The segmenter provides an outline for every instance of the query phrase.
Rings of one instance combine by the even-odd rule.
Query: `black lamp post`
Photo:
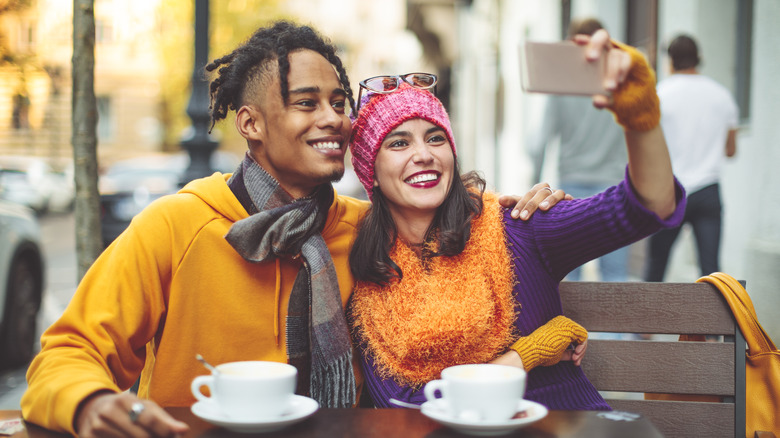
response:
[[[181,146],[190,154],[190,163],[182,178],[181,184],[183,185],[195,179],[210,175],[213,171],[210,164],[211,155],[218,146],[218,142],[213,140],[208,132],[210,120],[208,111],[209,101],[208,83],[204,73],[204,68],[208,61],[209,27],[209,0],[195,0],[195,16],[194,31],[195,51],[191,95],[186,112],[192,121],[192,125],[188,135],[181,142]]]

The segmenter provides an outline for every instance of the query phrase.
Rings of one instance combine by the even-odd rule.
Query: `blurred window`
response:
[[[736,4],[736,20],[733,34],[735,39],[734,68],[735,72],[734,95],[739,108],[740,122],[744,124],[748,122],[750,118],[751,73],[754,0],[731,0],[731,5]],[[658,69],[657,55],[658,37],[658,0],[626,0],[626,43],[643,49],[653,69]],[[572,0],[561,0],[561,19],[562,39],[567,38],[567,30],[572,17]]]
[[[561,34],[560,39],[565,41],[568,37],[568,30],[571,23],[572,15],[572,7],[571,0],[561,0],[561,17],[560,15],[561,23]]]
[[[632,46],[640,48],[644,51],[647,56],[650,66],[657,71],[658,17],[658,0],[628,0],[626,14],[626,43]]]
[[[19,36],[18,41],[20,51],[25,52],[29,51],[33,49],[35,45],[35,23],[27,21],[20,22],[19,32]]]
[[[641,49],[647,55],[649,63],[653,69],[657,69],[658,22],[658,0],[626,0],[625,17],[625,42],[630,45]],[[572,16],[572,0],[561,0],[561,39],[566,39]]]
[[[29,112],[30,102],[29,98],[26,94],[18,93],[13,96],[12,111],[12,127],[16,130],[20,130],[29,128]]]
[[[104,18],[95,18],[95,37],[97,43],[111,43],[113,40],[113,27],[112,23],[108,20]]]
[[[113,139],[115,134],[114,129],[114,117],[112,109],[112,100],[110,96],[98,96],[96,99],[98,114],[97,135],[99,140],[109,140]]]
[[[737,4],[736,61],[736,77],[735,96],[739,109],[741,122],[747,122],[750,117],[751,72],[752,58],[753,13],[753,0],[739,0]]]

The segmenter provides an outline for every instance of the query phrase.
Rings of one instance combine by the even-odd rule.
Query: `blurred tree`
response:
[[[161,58],[163,63],[162,75],[160,79],[162,92],[160,113],[165,132],[164,137],[164,148],[168,151],[179,151],[183,131],[191,124],[186,112],[190,94],[190,80],[192,75],[193,43],[193,25],[192,21],[194,4],[193,0],[167,0],[160,3],[157,25],[160,37]],[[211,31],[209,55],[211,59],[224,55],[249,37],[254,30],[270,22],[284,17],[279,6],[282,0],[221,0],[210,2],[210,27]],[[233,129],[223,129],[223,145],[237,138]],[[238,147],[243,151],[244,145],[241,141]]]
[[[74,176],[76,188],[75,208],[77,260],[79,281],[102,251],[102,243],[100,233],[93,232],[100,229],[99,198],[97,183],[97,107],[94,89],[95,31],[94,0],[73,0],[73,42],[72,75],[73,90],[72,103],[72,137],[75,172]]]
[[[12,49],[8,32],[10,31],[5,27],[5,23],[0,22],[4,26],[0,26],[0,65],[8,64],[17,66],[19,69],[19,74],[20,80],[24,80],[24,69],[34,58],[30,53],[19,53]],[[2,19],[4,14],[10,14],[23,12],[30,8],[30,0],[0,0],[0,19]]]
[[[0,0],[0,14],[11,11],[17,11],[29,7],[31,3],[31,0]]]

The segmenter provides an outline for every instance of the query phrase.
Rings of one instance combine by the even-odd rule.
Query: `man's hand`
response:
[[[510,195],[504,195],[499,198],[499,202],[502,206],[507,208],[514,207],[511,213],[511,217],[515,219],[527,220],[538,208],[544,211],[548,210],[562,200],[573,200],[572,196],[567,194],[562,190],[555,190],[551,189],[548,183],[538,183],[532,187],[530,191],[521,197]]]
[[[76,414],[76,431],[80,437],[171,437],[180,435],[189,431],[189,426],[185,423],[176,420],[158,405],[150,400],[142,400],[132,393],[121,393],[99,392],[87,398],[82,404]],[[135,414],[130,414],[137,403]]]

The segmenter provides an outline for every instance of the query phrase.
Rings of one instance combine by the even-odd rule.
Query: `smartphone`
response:
[[[586,60],[584,46],[580,46],[571,41],[553,42],[542,42],[526,41],[521,51],[521,71],[523,89],[527,92],[575,95],[610,95],[609,91],[604,88],[603,83],[606,70],[606,63],[604,55],[595,61],[590,62]]]

